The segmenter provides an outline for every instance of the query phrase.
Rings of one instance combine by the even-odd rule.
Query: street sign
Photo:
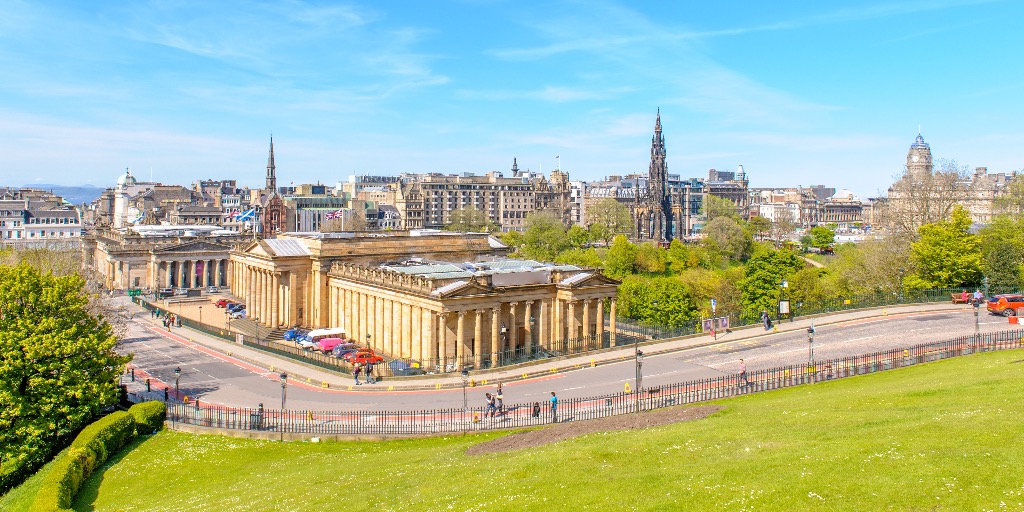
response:
[[[713,315],[714,315],[716,311],[717,301],[716,299],[712,298],[711,301],[711,306]]]

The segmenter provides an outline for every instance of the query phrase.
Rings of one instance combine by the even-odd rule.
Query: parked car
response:
[[[1017,315],[1017,308],[1024,307],[1024,295],[1016,294],[1004,294],[994,296],[988,299],[987,305],[987,309],[990,313],[1008,317]]]
[[[379,363],[383,362],[383,358],[375,353],[372,349],[365,348],[345,354],[342,358],[348,363],[353,364],[357,363],[364,364],[368,362],[375,363]]]
[[[219,288],[216,286],[209,286],[207,289],[207,293],[212,294],[219,293]]]
[[[179,288],[174,291],[174,296],[179,297],[188,295],[188,289],[184,288]]]
[[[331,353],[336,346],[340,345],[345,343],[345,340],[340,338],[323,338],[318,341],[316,346],[318,350],[322,351],[326,354]]]
[[[166,298],[170,297],[174,295],[174,289],[172,288],[163,288],[158,290],[158,298]]]
[[[236,319],[242,318],[246,318],[246,310],[244,309],[238,309],[231,313],[229,317]]]
[[[297,341],[301,337],[307,335],[307,330],[297,328],[293,328],[286,331],[283,335],[283,339],[287,341]]]
[[[233,313],[240,310],[244,310],[245,308],[245,304],[241,303],[234,303],[226,307],[229,312]]]
[[[306,336],[301,336],[294,340],[297,345],[305,350],[311,350],[317,348],[316,344],[310,337]]]
[[[394,376],[414,376],[427,374],[416,362],[416,367],[405,361],[395,360],[388,363]]]
[[[225,298],[221,298],[215,302],[215,306],[218,308],[226,308],[231,305],[235,304],[235,302],[229,299]]]
[[[344,343],[336,345],[330,354],[334,357],[342,357],[347,353],[359,350],[358,346],[353,343]]]

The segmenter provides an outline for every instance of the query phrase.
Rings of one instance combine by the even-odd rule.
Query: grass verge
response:
[[[500,433],[369,443],[284,443],[162,432],[138,444],[118,462],[94,473],[75,502],[76,510],[749,510],[1024,510],[1024,449],[1020,442],[1024,412],[1020,389],[1024,376],[1023,351],[1008,351],[948,360],[918,367],[719,401],[726,409],[706,419],[640,430],[596,433],[537,448],[476,456],[465,455],[468,447],[506,434]]]
[[[13,488],[0,497],[0,511],[9,512],[25,512],[29,511],[32,504],[42,485],[44,478],[50,471],[55,462],[66,455],[67,449],[62,451],[49,462],[42,467],[33,475],[17,486]]]

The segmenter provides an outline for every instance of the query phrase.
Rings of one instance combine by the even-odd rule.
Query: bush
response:
[[[150,434],[162,429],[166,415],[165,406],[162,402],[156,401],[148,401],[133,405],[128,411],[134,418],[137,434]]]
[[[44,481],[42,487],[33,504],[33,511],[50,512],[69,508],[72,500],[83,482],[90,476],[92,471],[134,438],[136,427],[134,415],[120,411],[109,415],[89,425],[76,437],[66,455],[56,463]]]

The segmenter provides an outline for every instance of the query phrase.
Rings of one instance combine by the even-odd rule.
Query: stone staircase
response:
[[[287,329],[278,328],[272,329],[265,326],[257,326],[256,322],[246,317],[241,319],[235,319],[231,320],[231,331],[243,334],[247,338],[257,338],[258,333],[258,339],[264,341],[279,341],[283,340],[283,334]]]

